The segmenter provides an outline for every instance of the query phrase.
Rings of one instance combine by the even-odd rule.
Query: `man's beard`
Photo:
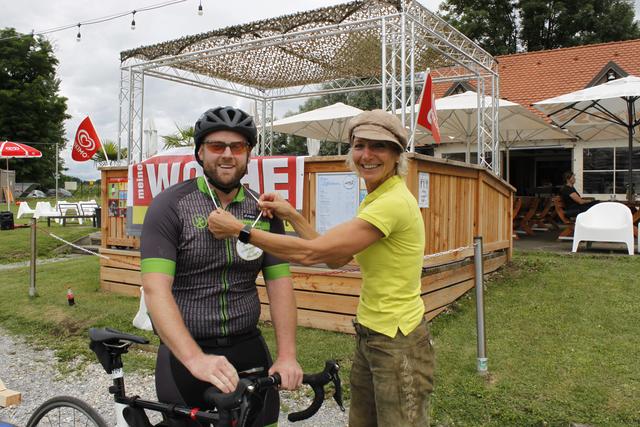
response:
[[[219,190],[227,194],[228,194],[240,186],[240,182],[241,180],[247,172],[247,163],[242,170],[238,169],[232,179],[226,183],[222,182],[216,171],[216,166],[213,166],[212,171],[207,168],[208,167],[203,167],[204,173],[209,183]]]

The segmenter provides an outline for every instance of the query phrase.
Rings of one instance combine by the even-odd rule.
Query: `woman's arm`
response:
[[[330,229],[325,234],[309,240],[291,236],[279,235],[256,229],[251,230],[250,243],[279,258],[305,265],[311,265],[319,263],[326,263],[331,266],[346,264],[352,257],[385,236],[381,231],[369,223],[359,218],[355,218]],[[210,214],[208,222],[210,231],[219,239],[238,236],[244,225],[229,212],[219,209]]]
[[[272,218],[274,214],[281,219],[288,221],[292,225],[296,232],[301,238],[310,240],[320,236],[315,230],[306,220],[289,202],[284,199],[277,193],[268,193],[260,196],[259,206],[260,206],[265,216],[269,218]]]

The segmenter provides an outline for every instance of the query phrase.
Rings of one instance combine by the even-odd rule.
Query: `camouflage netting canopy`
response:
[[[382,31],[381,19],[385,16],[387,28],[399,27],[403,0],[359,0],[348,3],[230,27],[121,52],[121,62],[144,62],[147,69],[169,66],[176,69],[263,90],[299,86],[352,78],[380,78],[382,71]],[[448,55],[433,49],[433,32],[447,33],[440,39],[447,40],[453,35],[462,43],[473,44],[441,20],[440,29],[419,28],[415,45],[415,68],[424,70],[428,66],[435,68],[457,64],[452,59],[456,53]],[[423,21],[434,22],[435,16],[415,1],[406,1],[404,8]]]

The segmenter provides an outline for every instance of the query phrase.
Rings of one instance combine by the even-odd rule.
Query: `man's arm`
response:
[[[142,278],[142,285],[144,290],[145,302],[152,319],[155,329],[163,342],[175,356],[191,373],[194,377],[214,385],[224,392],[230,392],[236,389],[238,376],[234,367],[222,356],[206,355],[202,351],[189,332],[185,324],[171,291],[173,283],[173,276],[161,273],[143,273]]]
[[[269,301],[271,318],[274,326],[277,346],[277,356],[273,366],[269,369],[269,374],[277,372],[281,375],[283,388],[290,390],[296,389],[302,383],[302,370],[297,361],[296,354],[296,337],[297,315],[292,279],[289,277],[282,277],[277,279],[265,280]]]

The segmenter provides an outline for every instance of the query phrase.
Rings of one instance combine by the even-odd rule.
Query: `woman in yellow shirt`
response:
[[[381,110],[363,112],[349,122],[350,149],[346,163],[365,181],[368,193],[360,206],[356,217],[329,230],[323,235],[318,235],[308,222],[284,200],[273,194],[263,196],[262,206],[268,214],[275,214],[291,223],[300,237],[276,235],[248,227],[223,210],[213,211],[209,217],[209,228],[216,238],[238,238],[245,243],[250,243],[280,258],[306,265],[325,263],[334,268],[344,265],[354,257],[361,267],[363,280],[355,323],[357,341],[350,380],[351,385],[350,426],[428,426],[428,399],[433,387],[434,354],[424,314],[424,305],[420,296],[422,264],[425,243],[423,221],[415,198],[407,188],[402,177],[406,174],[407,131],[396,117]]]

